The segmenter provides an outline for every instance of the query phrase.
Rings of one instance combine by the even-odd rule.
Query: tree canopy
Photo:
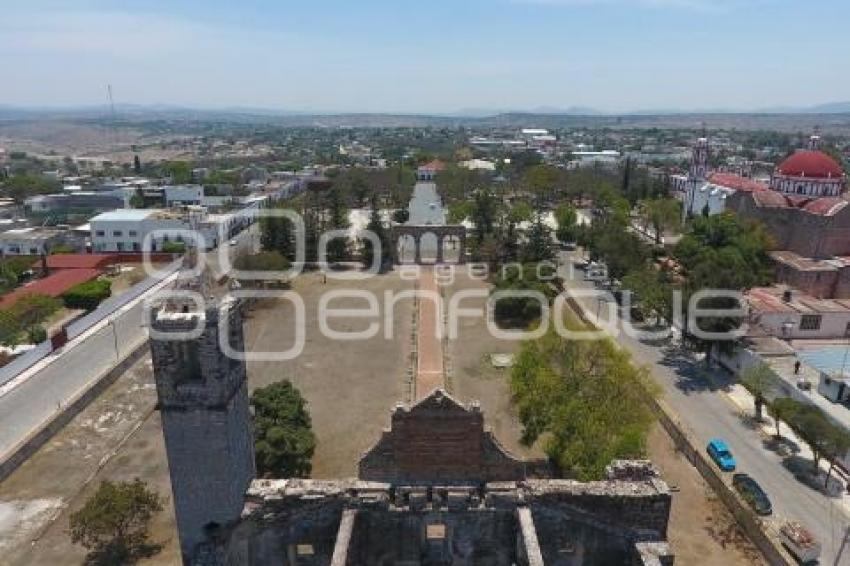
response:
[[[315,449],[316,443],[306,401],[288,379],[256,390],[252,393],[251,404],[254,409],[254,421],[255,455],[257,471],[261,477],[285,478],[308,477],[312,468],[311,459]]]
[[[545,452],[565,476],[585,481],[602,479],[605,467],[614,459],[645,457],[646,439],[654,416],[645,400],[646,392],[654,392],[645,369],[636,369],[625,351],[619,349],[608,339],[593,341],[564,339],[551,329],[542,339],[524,343],[511,374],[511,388],[523,427],[523,443],[531,444],[542,438]],[[568,316],[567,327],[576,330],[583,326],[573,316]]]
[[[162,501],[157,493],[149,489],[146,484],[138,478],[131,482],[120,482],[102,481],[98,489],[86,502],[82,508],[72,514],[69,521],[72,542],[83,545],[89,551],[86,564],[110,565],[134,563],[142,558],[151,556],[159,550],[159,545],[150,543],[148,530],[149,524],[154,515],[162,510]]]

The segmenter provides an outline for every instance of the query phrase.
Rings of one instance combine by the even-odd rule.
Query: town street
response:
[[[731,377],[721,370],[708,370],[689,355],[671,344],[646,344],[620,331],[617,341],[630,352],[637,364],[648,366],[655,380],[662,387],[663,397],[690,429],[695,438],[704,445],[713,437],[723,438],[729,445],[737,461],[738,471],[747,473],[759,482],[772,501],[774,512],[772,519],[794,519],[801,522],[816,534],[823,545],[821,565],[850,564],[850,541],[839,559],[837,555],[850,525],[850,519],[840,504],[800,482],[784,465],[782,456],[767,448],[764,437],[745,423],[742,411],[724,392],[732,383]],[[583,271],[570,268],[573,260],[579,257],[577,253],[561,253],[560,273],[569,289],[594,289],[594,283],[583,280]],[[592,317],[597,312],[598,304],[597,299],[587,298],[579,301],[586,312]],[[607,307],[603,304],[599,311],[604,318]]]

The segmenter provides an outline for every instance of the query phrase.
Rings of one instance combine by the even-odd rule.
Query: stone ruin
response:
[[[242,314],[238,301],[208,301],[201,309],[177,302],[151,311],[151,351],[184,563],[200,566],[249,565],[326,566],[501,565],[670,565],[674,561],[666,541],[671,502],[670,491],[649,462],[612,462],[603,482],[546,479],[546,464],[518,459],[504,450],[484,425],[484,417],[478,405],[464,406],[440,389],[410,407],[398,406],[391,415],[391,426],[359,461],[359,478],[332,480],[255,480],[251,417],[248,399],[245,361],[222,354],[222,340],[236,351],[243,351]]]
[[[649,461],[615,461],[606,470],[606,480],[593,482],[529,478],[530,471],[541,466],[513,457],[501,448],[483,424],[483,416],[477,405],[464,406],[439,389],[409,408],[401,405],[393,411],[390,427],[360,461],[360,479],[320,480],[292,479],[252,481],[241,518],[215,531],[198,550],[192,563],[199,566],[284,564],[296,566],[450,565],[671,565],[674,560],[666,541],[672,494]]]

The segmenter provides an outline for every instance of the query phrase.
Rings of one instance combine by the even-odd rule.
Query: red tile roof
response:
[[[36,280],[7,294],[0,299],[0,308],[8,308],[23,297],[27,295],[40,294],[57,297],[76,285],[94,279],[100,275],[101,271],[97,269],[69,269],[58,271],[44,278]]]
[[[752,179],[729,173],[713,173],[708,179],[710,183],[738,191],[753,192],[768,190],[768,185],[755,181]]]
[[[839,197],[823,197],[814,200],[804,205],[802,208],[808,212],[823,216],[832,216],[848,205],[848,201],[846,199]]]
[[[422,169],[434,171],[441,171],[445,169],[445,164],[441,161],[435,159],[428,163],[419,167],[419,169]]]
[[[119,262],[116,254],[56,254],[48,257],[47,260],[48,268],[53,269],[101,269],[111,264]],[[38,268],[42,265],[40,260],[33,265]]]
[[[786,198],[780,193],[770,190],[772,191],[762,191],[753,193],[753,198],[757,206],[775,208],[789,208],[790,205]]]

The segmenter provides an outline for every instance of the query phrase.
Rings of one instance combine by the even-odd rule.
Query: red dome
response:
[[[806,151],[797,151],[778,166],[778,174],[796,177],[819,178],[841,178],[844,174],[842,167],[831,157],[824,153],[819,151]]]

